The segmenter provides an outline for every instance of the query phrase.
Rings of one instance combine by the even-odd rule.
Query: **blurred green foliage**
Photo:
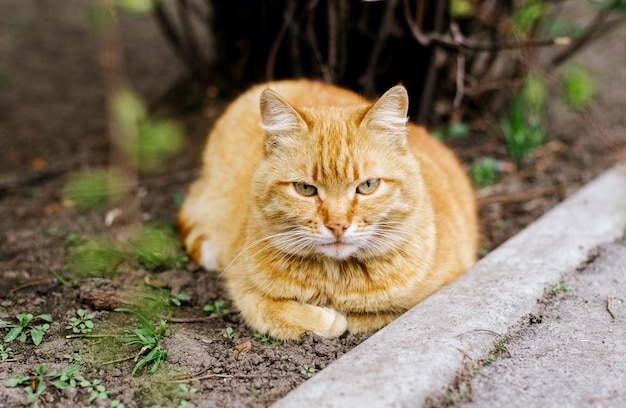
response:
[[[126,183],[122,175],[118,172],[110,170],[100,169],[93,169],[72,174],[65,182],[62,193],[64,198],[79,209],[90,209],[102,205],[114,203],[118,201],[123,197],[127,190]]]
[[[150,271],[155,271],[175,268],[179,268],[186,257],[182,244],[173,226],[145,225],[137,233],[125,242],[119,242],[108,239],[96,237],[81,238],[78,243],[68,248],[65,262],[68,270],[78,276],[90,277],[88,276],[109,277],[119,272],[122,266],[137,267]]]
[[[121,147],[130,163],[140,170],[147,172],[157,170],[162,162],[168,157],[177,152],[182,148],[184,140],[184,134],[181,127],[172,121],[165,119],[154,119],[149,117],[145,105],[139,96],[129,90],[122,90],[114,95],[111,102],[111,107],[113,115],[120,125],[123,133],[123,143]]]
[[[579,110],[586,107],[591,101],[595,92],[595,88],[592,76],[589,73],[586,69],[578,65],[568,64],[561,69],[560,76],[563,96],[566,103],[569,107],[575,110]]]
[[[511,19],[511,27],[514,33],[521,36],[525,36],[529,35],[545,16],[549,7],[546,2],[542,0],[532,0],[523,4],[516,9]]]
[[[452,18],[456,19],[460,19],[472,16],[473,10],[473,4],[471,0],[450,0],[448,3],[448,9],[450,14]]]
[[[129,239],[128,244],[137,258],[142,268],[150,271],[159,269],[170,268],[180,268],[182,262],[186,257],[182,245],[174,228],[163,226],[144,226],[135,237]]]
[[[117,0],[116,2],[117,6],[126,11],[137,14],[146,14],[151,12],[154,8],[157,0]]]
[[[470,175],[473,182],[477,187],[488,187],[498,183],[499,165],[498,161],[490,157],[483,157],[471,165]]]

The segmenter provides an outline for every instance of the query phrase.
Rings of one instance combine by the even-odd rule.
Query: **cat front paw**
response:
[[[317,329],[312,331],[316,334],[328,338],[338,337],[346,331],[348,326],[347,318],[342,314],[331,308],[323,307],[318,307],[320,314],[320,323]]]

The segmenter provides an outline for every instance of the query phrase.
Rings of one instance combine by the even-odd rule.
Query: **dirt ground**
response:
[[[134,350],[102,338],[68,338],[66,326],[79,307],[94,312],[95,334],[137,327],[136,320],[111,310],[118,305],[133,306],[129,290],[141,285],[148,273],[138,269],[110,279],[81,279],[76,285],[59,283],[49,272],[59,270],[66,254],[65,243],[69,234],[107,231],[104,218],[110,207],[83,213],[63,205],[61,189],[70,172],[105,164],[109,156],[104,93],[84,4],[81,0],[53,3],[4,0],[0,14],[0,191],[0,320],[13,320],[18,313],[50,314],[53,320],[40,346],[34,347],[30,341],[6,343],[15,353],[0,360],[0,407],[28,406],[25,387],[7,388],[4,381],[17,374],[25,375],[44,362],[48,370],[62,369],[71,363],[64,355],[80,354],[81,374],[91,381],[99,378],[110,394],[93,405],[109,406],[116,399],[127,407],[196,405],[200,407],[267,406],[316,373],[321,369],[368,337],[348,335],[332,341],[307,335],[299,342],[286,342],[279,345],[260,339],[242,324],[235,312],[201,322],[177,323],[171,320],[208,316],[201,307],[227,297],[217,278],[191,263],[149,277],[165,281],[174,293],[190,294],[190,301],[171,309],[163,346],[169,355],[153,375],[143,369],[132,377]],[[491,250],[626,154],[626,117],[620,107],[626,106],[623,35],[613,34],[580,57],[598,78],[596,99],[584,113],[575,115],[554,105],[548,143],[517,164],[515,171],[503,173],[497,186],[479,191],[484,251]],[[143,217],[173,224],[177,196],[182,195],[199,170],[199,153],[208,129],[227,101],[213,97],[202,112],[177,118],[187,131],[186,147],[157,173],[141,178]],[[150,18],[123,15],[121,22],[129,75],[133,85],[147,101],[155,101],[183,71]],[[450,144],[466,164],[484,155],[506,159],[507,153],[495,134],[476,134]],[[60,391],[49,384],[39,401],[45,407],[89,405],[89,390],[78,387]],[[228,326],[233,332],[225,337]]]

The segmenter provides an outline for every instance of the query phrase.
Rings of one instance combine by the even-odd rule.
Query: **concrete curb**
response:
[[[586,260],[590,251],[599,245],[613,241],[624,233],[626,218],[626,167],[618,166],[611,169],[484,258],[462,277],[428,298],[277,402],[272,407],[388,407],[421,406],[429,395],[446,387],[454,378],[463,361],[463,352],[474,358],[480,358],[492,349],[497,337],[494,333],[504,334],[535,309],[537,302],[547,288],[555,284],[563,274],[573,270]]]

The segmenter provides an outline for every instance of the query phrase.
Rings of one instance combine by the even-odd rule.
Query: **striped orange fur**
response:
[[[318,82],[302,80],[273,82],[255,87],[236,99],[218,120],[208,140],[201,177],[193,183],[179,215],[182,237],[193,258],[207,269],[221,271],[233,303],[251,328],[279,339],[298,339],[306,330],[328,337],[379,329],[447,283],[456,278],[474,263],[478,238],[475,202],[472,187],[454,154],[417,125],[406,123],[408,100],[404,87],[393,87],[373,104],[352,92]]]

